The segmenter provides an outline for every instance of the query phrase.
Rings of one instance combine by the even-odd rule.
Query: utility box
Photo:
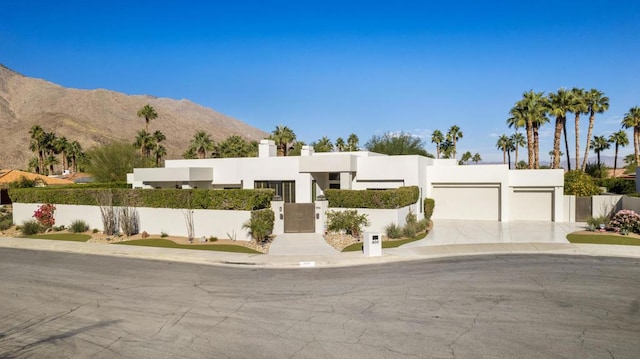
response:
[[[382,256],[382,234],[373,232],[364,232],[363,252],[365,256]]]

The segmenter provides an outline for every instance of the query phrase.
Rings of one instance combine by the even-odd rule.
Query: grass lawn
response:
[[[640,238],[628,236],[616,235],[611,234],[591,233],[572,233],[567,235],[568,241],[572,243],[579,243],[602,244],[629,245],[640,245]]]
[[[238,245],[218,244],[208,244],[186,245],[179,244],[169,240],[157,238],[153,238],[149,239],[145,239],[128,241],[116,243],[115,244],[123,245],[146,246],[152,247],[175,248],[197,250],[206,250],[230,252],[245,253],[252,253],[261,254],[261,253],[250,248]]]
[[[395,248],[405,244],[425,238],[427,234],[427,232],[419,234],[415,237],[404,239],[388,241],[382,241],[382,248]],[[360,243],[355,243],[344,248],[342,251],[343,252],[362,251],[363,243],[359,242]]]
[[[45,234],[25,236],[27,238],[42,239],[59,240],[68,241],[85,242],[91,238],[90,235],[74,233],[48,233],[50,234]]]

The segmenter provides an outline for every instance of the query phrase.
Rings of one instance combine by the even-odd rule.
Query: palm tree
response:
[[[271,139],[273,139],[276,143],[282,156],[287,156],[289,147],[292,142],[296,140],[296,135],[288,126],[278,125],[271,135]]]
[[[214,149],[214,142],[211,138],[209,134],[204,131],[200,130],[195,133],[190,146],[198,155],[200,159],[206,158],[206,153]]]
[[[312,143],[315,152],[329,152],[333,151],[333,144],[330,139],[326,136],[324,136],[317,142]]]
[[[136,148],[140,148],[140,155],[143,157],[150,157],[150,152],[153,147],[155,141],[154,140],[152,135],[145,130],[139,130],[135,139],[134,145]]]
[[[503,155],[503,164],[507,164],[507,150],[508,152],[510,138],[507,135],[503,134],[498,139],[496,143],[496,148],[502,151]]]
[[[47,169],[48,165],[48,173],[46,174],[53,175],[54,173],[54,165],[59,163],[58,159],[53,160],[49,157],[53,157],[57,154],[55,144],[57,140],[56,134],[53,132],[45,132],[41,140],[41,147],[43,150],[43,160],[47,163],[44,163],[43,170]]]
[[[158,115],[154,108],[148,104],[145,105],[145,106],[140,109],[137,113],[138,118],[144,118],[145,120],[145,130],[148,134],[149,130],[149,125],[150,121],[155,119],[159,116]]]
[[[156,145],[153,150],[153,155],[155,159],[155,166],[159,168],[160,162],[167,154],[167,149],[162,145],[156,142]]]
[[[336,140],[335,145],[336,150],[339,152],[343,152],[346,148],[346,144],[343,138],[342,137],[338,137]]]
[[[452,125],[447,133],[447,138],[451,140],[453,145],[453,159],[457,158],[456,157],[456,151],[457,141],[462,138],[463,138],[463,134],[460,129],[457,125]]]
[[[437,130],[434,130],[431,137],[431,142],[435,144],[436,146],[436,158],[440,158],[441,157],[440,148],[441,143],[444,141],[444,136],[441,131]]]
[[[44,154],[43,141],[45,134],[45,132],[42,127],[38,125],[33,125],[29,132],[31,140],[29,149],[34,152],[38,160],[38,165],[39,166],[35,167],[38,174],[41,171],[43,171],[44,161]]]
[[[582,113],[586,113],[588,109],[585,97],[585,90],[573,87],[571,90],[572,98],[571,111],[575,116],[575,157],[576,169],[580,169],[580,155],[579,146],[580,139],[579,128],[580,116]]]
[[[70,144],[66,138],[67,137],[60,137],[55,140],[53,145],[55,148],[55,152],[61,155],[63,171],[67,169],[68,168],[68,164],[67,157],[68,148]]]
[[[471,160],[477,165],[481,160],[482,162],[482,159],[479,153],[475,153],[472,158]]]
[[[582,164],[582,170],[584,171],[586,167],[588,157],[589,149],[589,141],[591,137],[594,125],[596,113],[602,113],[609,109],[609,98],[603,95],[603,93],[595,89],[592,89],[585,94],[585,102],[587,107],[587,111],[590,114],[588,131],[587,134],[587,144]],[[637,160],[637,154],[636,156],[636,162]]]
[[[464,165],[465,164],[470,160],[472,159],[472,155],[470,151],[466,151],[468,152],[463,153],[459,162],[460,165]]]
[[[82,155],[82,148],[79,142],[74,140],[69,145],[67,149],[67,153],[68,157],[71,161],[71,165],[70,166],[72,169],[74,173],[78,171],[77,165],[78,159],[83,156]]]
[[[511,116],[507,121],[508,126],[517,129],[521,127],[525,127],[527,141],[528,159],[528,165],[530,169],[539,168],[539,141],[538,133],[539,127],[547,122],[546,114],[548,101],[543,92],[535,92],[532,90],[523,93],[522,97],[509,112]]]
[[[632,108],[626,113],[622,121],[623,128],[633,128],[634,134],[633,133],[634,145],[634,152],[636,165],[640,164],[639,152],[640,146],[640,107],[636,106]]]
[[[550,115],[555,117],[554,145],[553,146],[554,155],[552,168],[560,168],[560,139],[563,129],[565,130],[565,146],[567,150],[567,166],[570,171],[570,160],[568,152],[568,143],[566,135],[566,113],[571,111],[572,99],[571,92],[561,87],[556,93],[549,93],[548,97],[549,99],[549,111]]]
[[[623,147],[629,144],[629,139],[628,139],[626,131],[620,130],[610,135],[609,142],[613,143],[615,147],[614,168],[614,178],[616,175],[617,163],[619,147]]]
[[[524,135],[521,135],[523,134],[519,132],[515,132],[510,138],[512,142],[515,149],[515,158],[514,163],[518,163],[518,151],[519,147],[524,147],[525,143],[526,143]]]
[[[608,139],[603,136],[594,136],[590,144],[591,149],[593,149],[597,156],[597,164],[599,168],[601,163],[600,158],[600,153],[606,149],[609,149],[611,144]]]
[[[347,141],[347,145],[348,151],[358,151],[359,149],[359,139],[357,135],[353,133],[348,137]]]
[[[54,173],[54,165],[59,164],[59,162],[55,155],[53,154],[49,154],[45,159],[45,165],[49,167],[49,175],[53,175]]]

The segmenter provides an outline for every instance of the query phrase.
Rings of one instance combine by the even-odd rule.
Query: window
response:
[[[340,173],[335,172],[333,173],[329,173],[329,188],[332,189],[340,189]]]
[[[258,189],[261,188],[269,188],[274,189],[276,195],[281,196],[285,203],[295,203],[295,181],[254,181],[254,188]]]

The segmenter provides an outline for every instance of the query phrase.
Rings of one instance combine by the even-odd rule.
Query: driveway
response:
[[[446,220],[434,220],[433,229],[425,239],[407,244],[401,247],[414,247],[434,245],[504,243],[567,243],[566,234],[584,229],[585,223],[550,222],[522,221],[504,222],[490,221]]]

